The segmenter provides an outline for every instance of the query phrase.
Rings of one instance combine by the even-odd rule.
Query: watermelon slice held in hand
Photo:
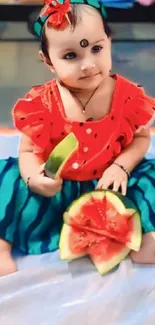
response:
[[[58,177],[61,173],[62,169],[65,168],[65,164],[75,151],[77,150],[78,146],[78,141],[75,136],[74,133],[71,133],[65,137],[54,149],[49,156],[49,157],[45,165],[45,173],[47,177],[53,178]]]
[[[141,232],[140,215],[130,200],[120,194],[110,191],[99,190],[97,191],[92,191],[83,195],[72,203],[71,205],[64,214],[64,219],[65,223],[62,230],[60,238],[60,258],[66,260],[72,260],[85,255],[89,255],[100,274],[104,274],[120,263],[129,253],[131,249],[138,251],[140,248],[142,235]]]

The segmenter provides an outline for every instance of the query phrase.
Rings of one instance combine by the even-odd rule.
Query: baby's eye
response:
[[[76,53],[72,52],[68,53],[62,58],[66,60],[71,60],[77,57]]]
[[[96,53],[100,52],[103,48],[102,46],[96,45],[91,49],[92,53]]]

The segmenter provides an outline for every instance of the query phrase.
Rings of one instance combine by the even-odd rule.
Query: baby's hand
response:
[[[30,178],[29,183],[29,188],[34,192],[41,195],[46,197],[50,197],[54,196],[59,192],[61,191],[62,187],[62,179],[53,179],[49,178],[44,175],[44,170],[45,164],[41,165],[39,172]]]
[[[96,187],[96,189],[105,189],[105,190],[112,186],[112,190],[118,192],[120,188],[123,195],[126,195],[127,189],[128,177],[125,171],[118,166],[114,164],[113,164],[105,170],[103,174]]]

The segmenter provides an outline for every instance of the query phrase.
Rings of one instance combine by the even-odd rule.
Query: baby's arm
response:
[[[37,157],[38,156],[33,153],[33,144],[30,138],[23,134],[22,134],[19,147],[19,166],[21,175],[25,182],[26,183],[28,178],[33,176],[36,172],[37,170],[39,171],[41,167],[44,163],[44,161]]]
[[[128,170],[130,172],[133,170],[144,157],[149,147],[150,143],[150,131],[147,129],[142,129],[140,132],[136,133],[132,142],[127,148],[123,150],[121,154],[119,155],[115,161],[117,163],[118,163]]]
[[[34,154],[33,149],[33,144],[31,140],[27,136],[22,134],[19,149],[19,167],[21,175],[25,182],[26,184],[28,179],[29,179],[29,186],[32,191],[38,194],[48,197],[54,196],[56,194],[61,190],[62,184],[62,180],[58,179],[59,180],[54,180],[49,178],[44,175],[44,164],[45,162]]]

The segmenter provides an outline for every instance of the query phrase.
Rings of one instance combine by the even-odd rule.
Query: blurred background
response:
[[[11,110],[17,99],[23,96],[32,86],[43,83],[53,77],[41,61],[38,54],[40,44],[29,31],[32,21],[39,11],[43,1],[35,0],[24,1],[12,0],[0,0],[0,98],[1,102],[0,111],[0,126],[6,128],[12,128],[11,114]],[[129,1],[127,8],[116,8],[114,1],[110,8],[107,9],[109,19],[113,32],[113,46],[112,50],[113,60],[113,71],[128,77],[145,87],[147,93],[155,97],[155,4],[150,0],[140,0],[142,3],[132,2]]]

